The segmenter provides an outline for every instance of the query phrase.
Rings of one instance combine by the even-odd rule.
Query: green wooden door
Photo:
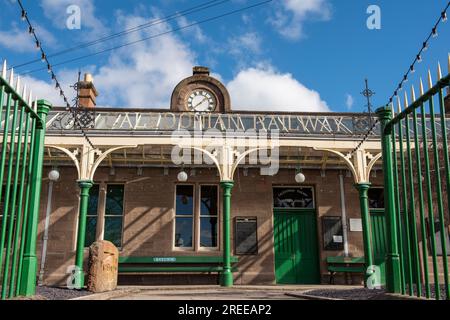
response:
[[[371,229],[372,241],[374,264],[380,267],[381,277],[381,284],[384,285],[385,283],[386,262],[387,244],[387,240],[385,215],[384,210],[371,210]]]
[[[274,214],[274,235],[275,257],[275,270],[276,282],[279,284],[316,284],[320,282],[320,272],[319,268],[316,217],[315,211],[311,210],[290,210],[275,209]]]

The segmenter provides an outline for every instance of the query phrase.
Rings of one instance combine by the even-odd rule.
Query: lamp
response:
[[[58,180],[60,177],[60,172],[56,169],[58,168],[53,168],[48,174],[48,176],[49,180],[54,182]]]
[[[188,179],[188,175],[183,169],[182,171],[178,173],[177,177],[178,181],[182,182],[186,182]]]

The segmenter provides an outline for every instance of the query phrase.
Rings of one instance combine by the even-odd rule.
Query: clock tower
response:
[[[230,96],[225,86],[218,80],[210,76],[210,70],[206,67],[197,66],[193,68],[193,75],[181,81],[175,88],[172,94],[170,110],[178,112],[197,112],[206,113],[210,112],[221,113],[225,113],[230,112]]]

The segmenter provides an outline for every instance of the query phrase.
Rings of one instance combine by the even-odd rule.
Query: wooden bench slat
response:
[[[353,273],[351,272],[358,273],[364,273],[365,271],[365,267],[354,267],[336,266],[329,266],[328,269],[328,271],[333,272],[348,272]]]
[[[349,257],[335,256],[333,257],[327,257],[327,263],[340,264],[363,264],[366,262],[365,261],[364,257]]]
[[[223,263],[223,257],[219,256],[177,256],[173,257],[139,256],[123,256],[119,258],[119,264],[125,263],[136,264],[142,264],[146,263],[157,264],[183,264],[181,263],[190,264],[198,264],[219,263]],[[238,257],[231,257],[231,262],[234,263],[238,262]]]
[[[203,267],[137,267],[119,266],[119,272],[126,273],[153,273],[162,272],[222,272],[222,267],[213,267],[215,266],[207,267],[209,266]],[[231,271],[237,271],[237,267],[233,267]]]

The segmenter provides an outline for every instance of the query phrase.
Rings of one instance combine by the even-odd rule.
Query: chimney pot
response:
[[[210,71],[208,67],[199,66],[195,66],[194,68],[193,66],[193,75],[205,75],[209,76],[210,75]]]
[[[83,108],[95,108],[96,104],[96,98],[98,95],[98,93],[94,85],[93,80],[92,74],[88,73],[87,72],[84,76],[84,80],[78,83],[79,93],[78,98],[79,96],[79,106]]]

